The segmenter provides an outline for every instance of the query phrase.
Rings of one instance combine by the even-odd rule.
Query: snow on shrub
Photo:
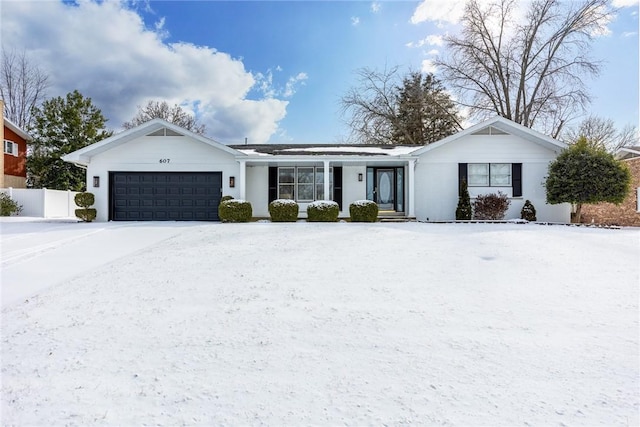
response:
[[[93,193],[87,192],[83,192],[75,195],[74,200],[77,206],[80,206],[80,209],[75,209],[75,216],[83,221],[88,222],[92,221],[96,218],[97,214],[97,210],[89,207],[95,203],[95,197]]]
[[[10,216],[14,214],[18,215],[22,210],[22,206],[15,201],[8,195],[4,193],[0,193],[0,216]]]
[[[337,202],[331,201],[316,201],[311,203],[307,207],[307,221],[312,222],[336,222],[339,214],[339,206]]]
[[[233,196],[227,195],[223,195],[221,198],[220,202],[224,202],[225,201],[234,199]]]
[[[523,219],[527,221],[536,221],[537,219],[536,214],[536,210],[532,203],[528,200],[526,200],[521,211],[521,219]]]
[[[219,204],[218,212],[220,220],[223,222],[247,222],[251,220],[252,216],[252,207],[249,201],[238,199],[230,199],[224,201]]]
[[[293,222],[297,221],[299,211],[299,207],[297,203],[293,200],[289,199],[277,199],[270,202],[268,208],[272,223],[273,222]]]
[[[359,200],[352,202],[349,206],[350,220],[353,222],[377,222],[378,213],[379,209],[377,204],[373,201],[369,200]]]
[[[473,204],[473,218],[477,220],[503,220],[510,204],[510,201],[505,193],[499,192],[496,194],[489,194],[477,196]]]

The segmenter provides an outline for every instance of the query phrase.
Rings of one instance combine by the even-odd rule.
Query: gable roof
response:
[[[618,159],[629,159],[633,158],[640,157],[640,146],[627,146],[625,147],[621,147],[616,151],[615,156]]]
[[[176,134],[186,136],[235,156],[244,156],[244,154],[223,144],[206,137],[187,130],[181,127],[162,119],[156,118],[142,124],[136,127],[129,129],[66,155],[62,157],[64,161],[86,166],[90,163],[91,158],[110,149],[117,147],[140,137],[145,136],[163,129],[166,129]]]
[[[22,130],[19,126],[15,124],[7,118],[3,116],[4,125],[12,131],[22,138],[26,140],[31,140],[32,138],[26,131]]]
[[[420,155],[435,149],[469,135],[482,131],[486,128],[491,127],[508,134],[514,135],[533,142],[554,151],[565,149],[567,145],[550,137],[526,127],[500,116],[495,116],[441,140],[422,147],[412,152],[413,155]]]

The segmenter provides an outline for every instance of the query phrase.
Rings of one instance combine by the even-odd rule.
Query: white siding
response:
[[[343,205],[342,216],[347,217],[349,216],[349,204],[355,201],[366,199],[366,166],[362,165],[363,166],[343,166]],[[363,177],[362,182],[358,181],[358,174],[361,173]]]
[[[415,184],[416,194],[416,215],[418,220],[441,221],[455,219],[455,211],[458,200],[458,163],[522,163],[522,197],[511,198],[511,205],[505,219],[519,218],[521,209],[527,199],[533,203],[537,211],[537,216],[539,221],[568,222],[570,218],[570,205],[547,205],[544,185],[548,164],[557,156],[557,152],[513,135],[468,135],[433,150],[423,153],[416,168]],[[511,196],[511,188],[491,187],[486,189],[469,188],[471,197],[484,193],[501,191]]]
[[[246,170],[246,178],[247,182],[246,193],[246,200],[250,202],[252,206],[253,214],[256,217],[269,217],[268,206],[269,178],[268,174],[269,170],[268,166],[257,166],[247,165]]]
[[[92,158],[87,170],[87,191],[94,193],[96,199],[97,221],[108,221],[109,197],[109,171],[178,172],[207,172],[222,171],[222,191],[223,195],[239,196],[239,164],[232,155],[196,140],[183,136],[151,137],[145,136],[113,148]],[[93,188],[93,176],[100,176],[100,188]],[[235,188],[229,188],[229,176],[237,177]],[[161,163],[160,159],[168,159],[168,163]]]

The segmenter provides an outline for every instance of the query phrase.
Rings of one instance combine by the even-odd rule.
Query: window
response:
[[[468,186],[503,187],[512,187],[512,165],[509,163],[477,163],[475,164],[468,164]]]
[[[19,149],[18,144],[12,141],[8,140],[4,140],[4,153],[12,155],[18,157],[19,155]]]
[[[324,200],[324,167],[304,166],[306,167],[278,167],[278,198],[283,199],[290,199],[302,202],[311,202],[315,200]],[[332,167],[329,171],[331,197],[333,193],[333,180]]]

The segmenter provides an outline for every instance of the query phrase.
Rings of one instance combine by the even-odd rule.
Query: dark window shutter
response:
[[[459,163],[458,166],[458,191],[460,194],[461,185],[464,180],[468,183],[467,178],[467,163]]]
[[[512,163],[512,197],[522,197],[522,163]]]
[[[342,167],[337,167],[333,166],[333,184],[334,188],[333,193],[333,201],[337,202],[339,206],[340,210],[342,210]]]
[[[278,167],[269,167],[268,198],[269,203],[277,199],[278,191],[277,185],[278,185]]]

